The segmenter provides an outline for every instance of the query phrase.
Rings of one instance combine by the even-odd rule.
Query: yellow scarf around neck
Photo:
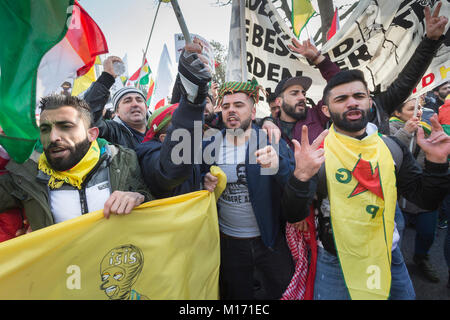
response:
[[[80,189],[86,175],[92,170],[99,160],[100,156],[100,149],[98,144],[96,140],[94,140],[91,145],[88,151],[79,163],[78,163],[72,168],[68,170],[64,171],[57,171],[51,168],[44,153],[41,154],[38,165],[39,170],[50,176],[50,181],[49,179],[48,186],[52,189],[56,189],[61,187],[63,183],[67,183],[79,189]]]
[[[395,169],[393,160],[390,151],[376,131],[361,140],[337,133],[332,126],[325,140],[324,148],[326,160],[325,164],[328,192],[330,203],[330,214],[333,233],[338,256],[349,293],[352,299],[388,299],[391,283],[391,254],[394,225],[395,208],[397,199]]]

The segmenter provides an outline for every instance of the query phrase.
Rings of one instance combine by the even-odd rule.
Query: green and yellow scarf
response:
[[[99,160],[100,156],[100,149],[99,145],[96,140],[91,143],[89,150],[77,165],[70,169],[65,171],[57,171],[51,168],[44,153],[41,154],[38,165],[38,169],[50,176],[50,181],[49,179],[48,186],[52,189],[56,189],[61,187],[65,183],[67,183],[79,189],[80,189],[85,177],[95,166]]]
[[[420,121],[420,124],[423,129],[426,136],[427,136],[431,134],[431,126],[427,123],[423,121]],[[395,122],[404,123],[406,122],[397,117],[393,116],[389,119],[389,122]]]
[[[330,215],[336,248],[346,284],[352,299],[387,299],[389,295],[391,282],[391,253],[394,228],[394,219],[397,196],[395,171],[393,159],[390,151],[376,131],[361,140],[337,133],[332,126],[325,140],[324,148],[326,160],[325,165],[330,206]]]

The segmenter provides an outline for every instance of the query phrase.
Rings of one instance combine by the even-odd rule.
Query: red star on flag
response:
[[[374,170],[372,170],[372,167],[369,161],[364,160],[360,158],[357,164],[353,169],[352,174],[358,182],[357,186],[355,188],[352,192],[349,197],[352,197],[357,195],[368,190],[376,195],[381,198],[384,199],[383,193],[380,181],[378,163]]]

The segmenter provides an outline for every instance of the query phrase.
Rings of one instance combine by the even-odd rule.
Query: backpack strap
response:
[[[389,149],[393,158],[395,167],[396,175],[399,171],[403,161],[403,152],[401,148],[395,140],[388,136],[382,135],[381,137]]]

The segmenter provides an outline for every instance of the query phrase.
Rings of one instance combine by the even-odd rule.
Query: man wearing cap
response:
[[[116,116],[113,120],[106,120],[102,118],[103,109],[109,98],[109,90],[114,83],[116,75],[113,67],[113,63],[122,61],[119,57],[111,56],[104,61],[104,71],[98,79],[91,86],[84,95],[84,99],[91,107],[94,117],[94,126],[99,127],[99,137],[103,138],[112,143],[121,145],[132,149],[144,139],[147,129],[147,124],[146,111],[147,113],[146,99],[142,91],[134,87],[124,87],[118,90],[112,98],[112,102]]]
[[[306,92],[312,84],[311,78],[301,76],[283,79],[276,87],[275,94],[280,104],[279,118],[275,119],[282,132],[283,137],[289,142],[294,138],[301,142],[301,129],[303,125],[308,125],[309,140],[313,141],[324,129],[328,119],[323,113],[320,108],[320,102],[315,108],[309,108],[306,103]]]
[[[389,134],[389,116],[397,106],[403,103],[419,82],[433,59],[438,49],[445,38],[444,33],[448,18],[439,15],[442,4],[440,1],[432,14],[429,7],[424,8],[426,34],[403,69],[387,89],[381,92],[374,92],[372,99],[374,103],[369,113],[369,121],[377,126],[380,133]],[[321,112],[322,100],[314,108],[306,108],[306,93],[312,81],[307,77],[295,77],[282,80],[277,86],[274,92],[281,106],[280,118],[276,122],[282,131],[284,139],[295,139],[301,142],[302,125],[307,125],[309,129],[308,133],[310,141],[314,140],[323,130],[329,119]],[[291,50],[304,56],[309,62],[317,67],[327,82],[340,71],[339,67],[323,54],[308,40],[301,43],[292,38],[293,45],[287,45]],[[294,84],[298,85],[294,91],[289,90]]]

